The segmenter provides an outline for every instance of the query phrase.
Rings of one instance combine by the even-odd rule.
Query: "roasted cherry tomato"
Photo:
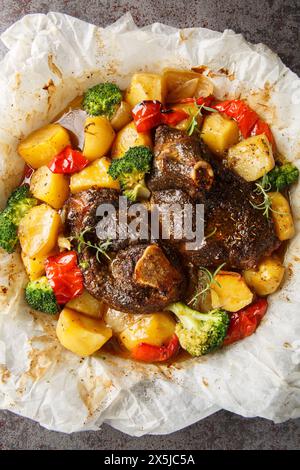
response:
[[[75,251],[67,251],[60,254],[48,257],[45,262],[46,275],[55,294],[58,303],[63,304],[80,295],[83,291],[84,286],[83,283],[83,277],[77,263],[77,256]]]
[[[143,101],[135,106],[132,112],[137,131],[140,132],[144,132],[148,131],[157,126],[163,123],[170,125],[175,125],[188,117],[188,114],[182,110],[165,109],[160,101],[152,100]]]
[[[169,109],[169,110],[162,111],[162,123],[172,126],[175,126],[183,120],[189,117],[188,113],[182,110]]]
[[[84,168],[89,164],[89,160],[80,152],[71,148],[71,146],[67,146],[56,156],[54,157],[48,165],[48,167],[53,173],[64,174],[70,174],[78,172]]]
[[[29,184],[30,184],[31,176],[33,175],[34,171],[34,169],[30,166],[27,164],[25,164],[23,172],[23,179],[20,185]]]
[[[251,109],[244,101],[240,100],[227,100],[214,105],[213,108],[226,115],[236,120],[239,126],[239,128],[244,138],[249,137],[253,128],[255,124],[259,118],[256,112]]]
[[[208,97],[200,97],[196,99],[195,97],[185,98],[182,99],[177,102],[178,104],[191,103],[195,103],[199,105],[203,105],[207,107],[211,107],[212,104],[215,99],[213,95],[209,95]]]
[[[256,135],[265,134],[273,147],[274,149],[275,143],[274,138],[271,130],[268,124],[264,121],[260,119],[258,119],[253,128],[251,132],[251,135]]]
[[[232,314],[230,318],[230,322],[228,330],[223,345],[228,345],[244,338],[253,334],[254,333],[266,312],[268,307],[268,303],[265,298],[261,298],[249,306],[239,311]]]
[[[162,120],[161,112],[162,106],[161,102],[154,100],[147,100],[143,101],[135,106],[132,111],[133,116],[137,131],[140,132],[145,132],[161,124]]]
[[[141,343],[136,347],[132,350],[131,354],[132,358],[139,361],[148,362],[159,362],[166,361],[177,353],[179,349],[179,342],[178,337],[174,334],[168,343],[168,344],[158,347],[160,346],[151,345],[147,343]]]

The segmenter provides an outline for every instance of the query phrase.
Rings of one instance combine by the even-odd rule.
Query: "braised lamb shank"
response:
[[[177,239],[171,231],[169,240],[158,240],[134,241],[130,239],[122,240],[112,240],[107,254],[100,259],[87,243],[79,245],[78,236],[84,232],[86,241],[91,244],[102,242],[97,237],[95,228],[97,224],[96,208],[102,203],[111,203],[118,209],[118,194],[115,190],[99,189],[92,189],[70,196],[66,206],[66,219],[70,234],[73,238],[73,245],[77,249],[86,289],[94,296],[105,301],[111,307],[125,312],[146,313],[162,310],[169,304],[178,300],[185,300],[191,268],[204,267],[213,268],[225,263],[227,269],[240,270],[257,266],[261,258],[272,253],[281,244],[275,234],[272,220],[265,217],[262,212],[253,207],[262,201],[261,196],[255,192],[255,184],[245,182],[210,155],[197,138],[188,136],[185,132],[163,125],[156,129],[153,167],[146,183],[152,192],[150,203],[150,211],[153,204],[179,204],[180,211],[184,209],[184,204],[204,203],[205,237],[198,250],[187,250],[187,239]]]

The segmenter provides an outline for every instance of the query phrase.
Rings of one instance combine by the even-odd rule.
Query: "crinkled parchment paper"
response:
[[[139,436],[148,433],[162,434],[173,432],[223,408],[247,417],[260,416],[279,422],[300,416],[300,234],[291,241],[286,257],[287,273],[284,289],[271,297],[271,306],[256,334],[237,344],[205,357],[167,366],[145,366],[123,359],[101,354],[85,359],[80,359],[62,348],[55,337],[55,322],[45,315],[30,312],[23,299],[23,287],[27,280],[18,254],[10,255],[1,253],[0,286],[0,407],[36,420],[46,428],[69,433],[82,430],[98,429],[104,421],[128,434]],[[297,164],[300,156],[300,81],[266,46],[249,44],[239,35],[227,30],[223,34],[200,28],[180,30],[159,24],[138,30],[130,15],[126,15],[109,27],[102,29],[63,14],[27,15],[7,30],[1,38],[9,50],[0,67],[0,154],[0,205],[4,204],[9,192],[20,180],[23,164],[16,152],[16,143],[31,131],[51,121],[74,97],[101,80],[115,80],[122,88],[128,84],[132,73],[138,71],[158,71],[168,66],[183,68],[201,65],[214,82],[218,98],[243,96],[271,124],[280,152]],[[300,229],[300,187],[292,191],[293,210],[298,233]]]

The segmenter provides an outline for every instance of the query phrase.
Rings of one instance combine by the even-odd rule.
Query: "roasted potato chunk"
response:
[[[115,133],[109,120],[102,116],[95,116],[91,117],[87,117],[84,128],[84,134],[85,138],[84,142],[83,155],[88,159],[92,161],[106,155],[109,151],[115,137]]]
[[[21,246],[24,253],[31,258],[37,257],[41,257],[44,255],[49,255],[57,243],[58,234],[61,227],[61,219],[58,213],[52,208],[46,204],[41,204],[41,205],[33,207],[25,216],[21,221],[18,232]]]
[[[83,315],[76,311],[65,307],[60,314],[56,330],[57,337],[62,345],[67,349],[80,356],[85,357],[91,355],[98,350],[111,338],[112,334],[111,328],[107,327],[103,321]]]
[[[118,181],[113,179],[108,173],[108,170],[110,166],[110,161],[107,157],[103,157],[97,160],[96,160],[88,166],[79,172],[71,176],[70,183],[70,188],[72,193],[75,193],[91,188],[91,187],[108,188],[119,190],[120,188]]]
[[[270,171],[275,165],[273,154],[272,147],[266,135],[262,134],[261,135],[253,136],[243,140],[229,149],[227,157],[229,167],[248,182],[254,181],[260,178]]]
[[[58,124],[50,124],[33,132],[18,145],[18,152],[28,165],[36,169],[44,165],[46,165],[67,146],[70,145],[70,139],[67,130]]]
[[[106,307],[104,303],[98,300],[91,295],[90,295],[85,289],[81,295],[69,301],[66,305],[66,307],[95,318],[102,318],[106,310]]]
[[[121,158],[130,147],[139,146],[143,145],[152,148],[152,142],[150,132],[141,133],[136,130],[135,122],[131,122],[119,131],[113,144],[111,154],[112,158]]]
[[[135,73],[132,78],[130,85],[127,90],[125,97],[125,101],[133,108],[137,104],[144,100],[157,100],[164,103],[165,94],[164,81],[162,76],[157,74],[147,73]]]
[[[69,178],[62,174],[57,174],[53,173],[47,166],[43,166],[38,169],[35,172],[32,176],[30,183],[30,189],[34,197],[50,205],[55,209],[60,209],[63,205],[67,198],[69,193]]]
[[[271,201],[272,217],[274,222],[276,234],[278,238],[282,241],[287,240],[291,238],[295,235],[295,228],[290,206],[288,200],[279,192],[269,192],[268,195]]]
[[[219,113],[213,113],[205,117],[204,122],[202,127],[201,138],[212,152],[217,155],[223,156],[226,150],[237,143],[239,139],[239,129],[237,124],[235,121],[224,116]]]
[[[117,131],[121,130],[126,125],[132,121],[132,117],[131,108],[129,104],[124,101],[122,101],[116,112],[110,122],[111,122],[112,127]]]
[[[124,330],[119,336],[121,343],[130,351],[141,343],[146,343],[157,346],[160,346],[165,343],[171,338],[175,331],[176,322],[168,313],[154,313],[146,315],[141,319]]]
[[[243,275],[248,286],[252,288],[259,295],[263,296],[268,295],[276,291],[279,287],[282,281],[284,275],[285,269],[281,262],[278,258],[274,257],[266,257],[260,262],[257,270],[253,269],[244,270]]]
[[[243,308],[251,303],[253,299],[253,294],[247,285],[243,277],[239,273],[223,271],[215,276],[215,281],[211,285],[211,292],[212,308],[223,308],[230,312],[235,312]]]

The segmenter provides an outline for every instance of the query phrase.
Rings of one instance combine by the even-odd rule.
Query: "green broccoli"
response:
[[[27,285],[25,291],[25,296],[26,300],[30,307],[41,312],[51,314],[55,314],[59,312],[59,306],[58,306],[54,292],[46,276],[44,276],[36,280],[30,281]]]
[[[226,311],[219,309],[213,310],[207,313],[201,313],[191,308],[180,302],[177,302],[170,305],[167,309],[174,313],[178,317],[179,321],[176,325],[175,331],[179,339],[181,346],[193,356],[200,356],[208,353],[221,346],[226,335],[229,324],[229,317]]]
[[[37,204],[37,200],[30,195],[29,185],[22,185],[15,190],[8,199],[6,207],[0,214],[0,246],[9,253],[13,252],[18,241],[17,230],[21,220],[31,208]]]
[[[264,185],[264,187],[269,186],[272,190],[280,191],[286,187],[294,183],[298,180],[299,175],[299,171],[297,167],[291,163],[287,163],[280,166],[276,166],[268,173],[263,177],[262,182]]]
[[[89,115],[94,116],[103,115],[110,119],[111,119],[116,111],[118,106],[122,99],[122,95],[121,91],[118,86],[112,83],[100,83],[87,90],[84,95],[83,102],[83,108]]]
[[[124,194],[128,199],[134,202],[140,199],[148,199],[150,196],[150,192],[145,183],[145,174],[150,172],[153,155],[150,149],[144,146],[135,146],[137,147],[132,147],[126,152],[122,158],[113,160],[109,168],[108,172],[113,179],[118,179]]]

